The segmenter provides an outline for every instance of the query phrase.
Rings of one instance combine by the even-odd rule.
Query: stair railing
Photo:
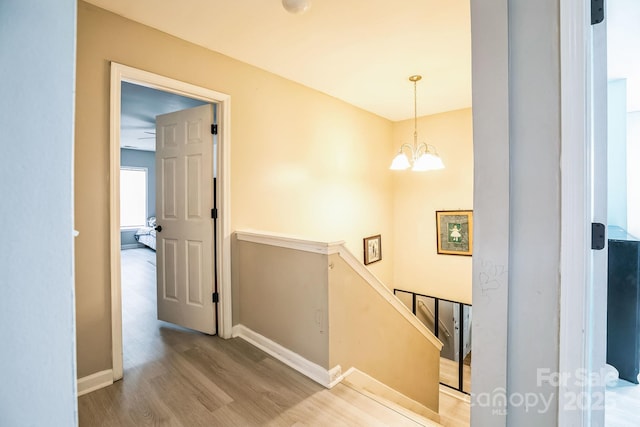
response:
[[[432,321],[433,325],[424,324],[431,329],[435,336],[441,339],[441,335],[447,338],[447,342],[453,346],[453,334],[447,327],[440,314],[440,302],[448,302],[453,304],[454,309],[457,308],[459,326],[453,325],[459,332],[458,355],[458,376],[457,387],[447,383],[440,381],[440,384],[469,395],[471,391],[464,388],[464,360],[467,355],[465,347],[465,343],[470,343],[471,336],[466,337],[465,318],[465,309],[470,310],[472,306],[464,303],[405,290],[399,289],[392,290],[397,297],[400,294],[407,294],[411,296],[411,304],[410,308],[415,316],[418,314],[418,307],[426,318]],[[433,311],[423,300],[428,299],[433,300]],[[469,336],[471,331],[469,330]]]

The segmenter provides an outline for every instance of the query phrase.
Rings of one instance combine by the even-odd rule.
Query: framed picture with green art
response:
[[[436,211],[437,242],[437,254],[457,255],[472,256],[473,218],[473,211],[469,210],[460,210],[456,211]]]

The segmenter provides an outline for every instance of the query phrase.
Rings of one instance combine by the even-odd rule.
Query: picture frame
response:
[[[374,235],[363,239],[364,255],[364,264],[367,265],[372,263],[377,262],[382,260],[381,239],[381,235]]]
[[[454,210],[452,211],[436,211],[437,254],[472,256],[473,232],[473,210]]]

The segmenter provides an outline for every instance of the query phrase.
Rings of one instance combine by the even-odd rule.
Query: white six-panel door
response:
[[[211,131],[213,116],[212,104],[158,116],[156,120],[156,175],[157,195],[156,199],[157,227],[157,299],[158,319],[209,334],[216,334],[214,305],[212,298],[214,283],[213,220],[210,215],[213,204],[213,142]]]

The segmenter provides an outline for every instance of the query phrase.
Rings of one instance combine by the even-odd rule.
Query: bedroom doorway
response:
[[[145,348],[145,334],[157,337],[169,324],[162,324],[156,319],[157,295],[172,305],[170,309],[158,309],[164,320],[225,337],[231,336],[229,238],[228,201],[228,132],[224,132],[229,121],[229,96],[118,64],[112,63],[111,88],[111,248],[112,331],[114,381],[124,377],[123,330],[126,334],[125,343],[132,348]],[[191,149],[168,161],[166,155],[156,163],[156,116],[163,115],[172,118],[171,112],[199,110],[205,115],[195,118],[186,115],[181,128],[187,129],[184,145]],[[169,235],[171,215],[164,215],[164,234],[156,218],[156,206],[163,210],[172,199],[177,209],[185,198],[189,223],[197,210],[210,231],[202,230],[196,239],[192,236],[181,244]],[[164,262],[165,271],[160,270],[164,285],[159,287],[164,292],[156,292],[157,263],[156,251],[160,245],[169,251],[163,256],[159,250],[160,260],[182,259],[177,252],[171,253],[170,248],[184,247],[191,256],[185,266]],[[177,277],[203,278],[199,281],[191,279],[180,308],[172,304],[184,287],[178,286]],[[200,321],[206,327],[198,327],[187,320],[194,315],[182,315],[198,305],[202,307]],[[169,138],[160,139],[161,147],[171,147],[175,141]],[[167,168],[168,164],[187,166],[185,171]],[[166,123],[157,131],[164,135],[171,126]],[[167,180],[172,177],[187,177],[185,182]],[[193,136],[198,136],[205,151],[199,148]],[[201,155],[198,159],[192,149],[200,150]],[[201,274],[203,268],[211,272],[209,276]],[[210,243],[199,237],[209,235]],[[129,191],[131,186],[139,190]],[[199,263],[199,271],[193,270]],[[197,197],[182,197],[189,194]]]
[[[165,326],[158,319],[212,335],[216,333],[215,306],[211,302],[211,293],[215,292],[213,243],[215,230],[209,211],[214,208],[213,187],[216,170],[213,153],[217,144],[216,135],[211,134],[210,127],[215,121],[215,105],[198,100],[122,81],[121,85],[120,182],[121,272],[124,361],[128,360],[127,347],[153,339],[154,330]],[[184,278],[186,286],[179,286],[177,278]],[[144,354],[144,350],[140,349],[131,354]],[[187,200],[182,207],[176,200]]]

